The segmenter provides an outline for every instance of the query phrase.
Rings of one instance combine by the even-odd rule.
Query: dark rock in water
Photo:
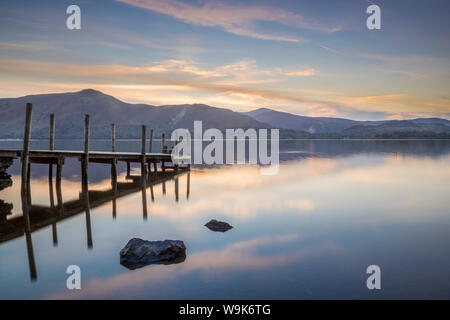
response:
[[[186,248],[182,240],[147,241],[137,238],[132,238],[120,252],[120,263],[126,267],[132,270],[151,264],[171,264],[183,262],[186,257],[185,252]]]
[[[219,221],[213,219],[206,224],[205,225],[206,227],[213,231],[220,232],[225,232],[233,228],[234,227],[225,222]]]

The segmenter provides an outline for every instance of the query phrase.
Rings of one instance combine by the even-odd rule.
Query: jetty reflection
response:
[[[49,188],[50,206],[38,205],[33,205],[29,176],[27,180],[26,188],[22,188],[21,197],[22,211],[23,215],[7,219],[7,213],[1,215],[6,218],[0,220],[0,243],[15,239],[25,235],[31,281],[37,279],[36,264],[33,248],[32,233],[40,229],[51,226],[53,245],[58,246],[58,239],[57,224],[61,221],[80,214],[85,213],[87,237],[86,242],[89,249],[94,248],[91,223],[91,210],[110,202],[112,203],[112,218],[117,219],[117,199],[136,193],[142,193],[142,211],[144,220],[148,219],[147,206],[147,189],[150,189],[151,201],[155,199],[153,188],[161,184],[165,194],[165,183],[173,179],[175,188],[174,193],[174,201],[179,201],[179,179],[182,175],[187,174],[186,198],[189,198],[190,182],[190,173],[189,168],[180,168],[176,170],[154,171],[147,171],[142,175],[133,175],[128,171],[124,181],[118,181],[116,164],[111,164],[111,188],[104,190],[89,190],[88,179],[82,179],[82,187],[77,199],[63,202],[61,182],[60,166],[57,166],[56,178],[53,182],[53,175],[49,174],[48,184]],[[1,200],[3,211],[11,213],[12,206]],[[52,172],[52,165],[49,165],[49,173]]]

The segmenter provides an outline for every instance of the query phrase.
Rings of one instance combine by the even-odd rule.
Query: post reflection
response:
[[[125,177],[125,181],[118,181],[116,163],[111,164],[111,188],[107,190],[90,190],[87,171],[83,173],[83,178],[81,182],[81,191],[76,199],[63,201],[62,170],[62,162],[56,164],[56,174],[55,185],[53,185],[53,169],[49,169],[48,183],[49,205],[45,206],[31,203],[31,194],[29,173],[25,182],[26,188],[21,192],[22,216],[18,216],[7,219],[3,211],[11,210],[13,206],[1,200],[2,208],[2,217],[0,221],[0,244],[24,235],[29,265],[30,278],[33,282],[38,278],[32,238],[32,233],[47,226],[51,228],[53,245],[58,246],[57,223],[71,217],[84,213],[87,233],[87,249],[94,250],[93,240],[91,210],[111,201],[112,207],[112,218],[116,219],[120,214],[117,210],[117,200],[121,198],[138,192],[142,192],[142,205],[143,219],[148,220],[148,205],[146,195],[147,188],[150,188],[151,202],[155,201],[154,187],[172,180],[176,181],[175,198],[178,202],[178,178],[186,172],[182,170],[176,171],[154,172],[146,171],[144,175],[129,175]],[[189,189],[189,180],[188,178],[187,193]]]

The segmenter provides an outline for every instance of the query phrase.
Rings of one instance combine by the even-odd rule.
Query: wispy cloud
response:
[[[406,76],[408,80],[412,80],[413,81],[425,78],[426,76],[425,74],[417,73],[418,72],[413,72],[402,70],[386,70],[386,72],[399,74],[402,75]]]
[[[271,40],[293,42],[300,42],[305,40],[304,38],[291,36],[269,34],[257,30],[256,23],[260,21],[270,22],[274,22],[301,29],[315,30],[328,33],[339,31],[341,27],[334,27],[326,26],[318,22],[307,19],[300,14],[272,7],[262,6],[230,5],[214,1],[204,2],[201,6],[197,6],[179,1],[175,0],[168,0],[164,1],[156,0],[116,0],[137,7],[167,15],[190,24],[208,27],[217,27],[233,34],[266,40]]]
[[[203,103],[242,111],[246,111],[259,107],[277,107],[285,111],[303,115],[318,116],[344,117],[363,120],[382,119],[394,116],[403,117],[405,112],[418,114],[424,111],[423,103],[413,96],[397,93],[392,93],[379,95],[355,96],[321,90],[300,90],[294,78],[314,77],[319,73],[311,67],[301,67],[286,69],[279,67],[263,68],[251,60],[241,60],[234,63],[214,67],[187,60],[164,60],[141,66],[134,66],[117,64],[93,65],[86,65],[10,59],[0,59],[0,71],[4,76],[0,86],[4,92],[17,92],[17,82],[22,90],[35,79],[34,88],[39,83],[47,83],[46,93],[50,91],[52,84],[57,84],[56,88],[69,88],[65,91],[90,87],[97,88],[124,100],[130,102],[157,104]],[[445,107],[433,107],[428,104],[426,112],[435,112],[437,117],[447,112]],[[440,103],[440,100],[430,99],[426,103]],[[25,77],[29,82],[17,80]]]

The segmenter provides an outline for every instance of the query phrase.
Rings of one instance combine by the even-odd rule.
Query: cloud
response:
[[[302,76],[300,77],[309,76],[313,76],[317,74],[316,70],[312,68],[308,68],[306,69],[289,72],[286,73],[286,75],[291,76]]]
[[[299,83],[291,83],[297,78],[315,77],[321,75],[316,69],[306,66],[288,69],[279,67],[261,67],[252,60],[240,60],[230,64],[215,66],[201,64],[195,61],[173,59],[156,61],[147,65],[136,66],[119,64],[100,64],[86,65],[13,59],[0,59],[0,94],[5,91],[10,97],[13,92],[31,93],[25,89],[32,87],[35,93],[52,92],[52,88],[64,88],[68,91],[89,87],[98,89],[129,102],[159,104],[203,103],[242,111],[246,111],[259,107],[276,107],[281,110],[297,114],[315,116],[345,117],[362,120],[378,120],[393,117],[408,117],[413,114],[417,116],[426,112],[436,112],[435,117],[447,113],[444,107],[432,107],[428,104],[443,103],[439,100],[431,99],[420,101],[415,96],[395,93],[373,96],[359,96],[355,97],[332,91],[299,88]]]
[[[413,81],[425,78],[427,76],[425,75],[420,73],[408,71],[400,70],[386,70],[386,72],[400,74],[406,76],[408,79]]]
[[[293,42],[298,42],[305,41],[305,38],[276,35],[260,32],[256,30],[256,23],[260,21],[273,22],[296,28],[314,30],[329,33],[339,31],[341,27],[331,27],[325,26],[318,22],[309,20],[299,14],[272,7],[260,6],[248,6],[240,4],[234,5],[223,4],[215,1],[203,2],[201,6],[197,6],[179,1],[175,0],[116,0],[130,5],[163,14],[190,24],[208,27],[217,27],[234,34],[244,36],[265,40],[269,40]]]

